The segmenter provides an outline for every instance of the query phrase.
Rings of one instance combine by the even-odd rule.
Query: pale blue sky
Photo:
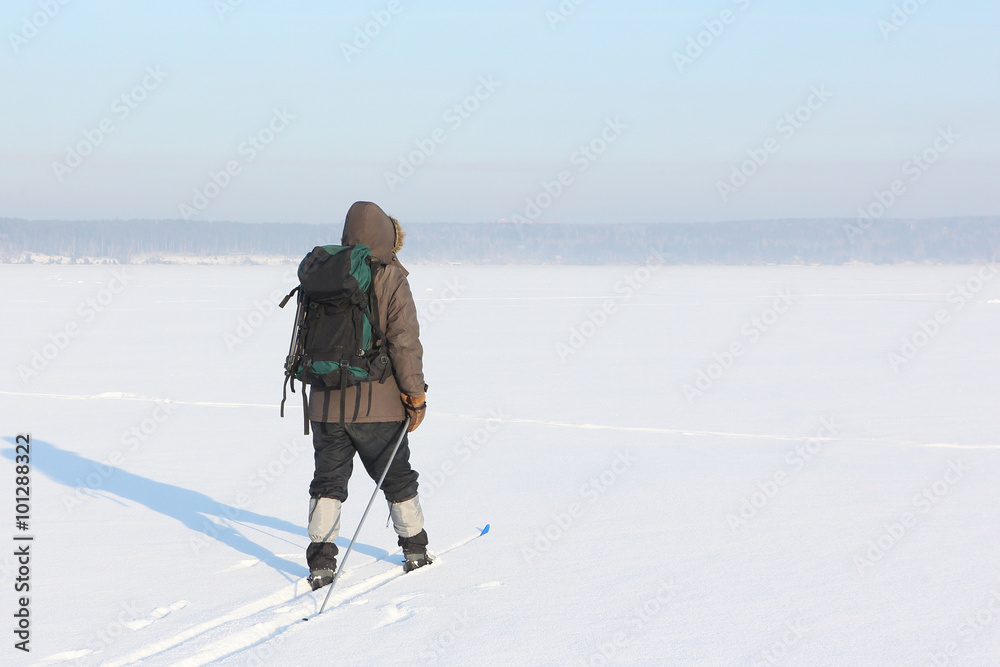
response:
[[[524,216],[555,222],[665,222],[805,217],[852,217],[898,178],[907,185],[888,212],[889,217],[1000,215],[1000,39],[1000,5],[984,2],[724,0],[709,2],[616,2],[587,0],[554,29],[545,13],[558,10],[560,1],[404,0],[348,3],[243,1],[220,15],[218,8],[238,0],[107,1],[7,0],[0,11],[0,118],[0,217],[43,219],[178,218],[186,212],[195,220],[330,222],[340,220],[353,200],[371,199],[405,220],[477,222]],[[771,137],[778,150],[724,201],[718,184]],[[959,137],[916,182],[903,174],[904,162],[933,145],[939,131],[950,127]],[[407,177],[386,183],[400,161],[439,128],[445,140]],[[789,138],[775,123],[808,101],[814,86],[832,93]],[[393,19],[349,61],[342,51],[375,11]],[[69,151],[106,120],[114,130],[71,170],[63,169]],[[701,34],[704,51],[680,72],[674,60],[723,11],[731,12],[719,35]],[[267,129],[276,108],[295,117],[274,122],[275,137],[250,162],[247,137]],[[599,138],[609,119],[620,119],[602,156],[572,159],[579,146]],[[153,87],[125,118],[120,98],[144,80]],[[878,21],[891,21],[895,6],[916,9],[899,29],[884,36]],[[478,89],[482,98],[465,119],[445,112]],[[210,177],[232,160],[239,170],[216,190]],[[546,188],[564,170],[570,173],[566,184]],[[167,75],[158,83],[145,73],[156,68]],[[199,210],[195,189],[210,196]],[[481,86],[480,79],[500,83],[494,91]],[[526,204],[527,197],[540,204],[537,216]]]

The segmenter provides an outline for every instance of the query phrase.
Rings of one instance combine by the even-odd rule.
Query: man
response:
[[[389,455],[407,414],[412,418],[408,429],[411,433],[421,424],[426,408],[422,355],[416,309],[407,279],[408,273],[395,255],[403,245],[404,233],[397,220],[387,215],[373,202],[355,202],[347,212],[341,245],[365,244],[370,247],[372,257],[381,263],[373,277],[373,287],[378,305],[378,320],[384,332],[393,373],[383,382],[368,382],[346,389],[344,424],[340,423],[341,391],[313,387],[309,399],[309,418],[312,424],[315,466],[310,492],[307,561],[310,571],[309,581],[314,590],[329,584],[335,574],[338,549],[334,542],[340,532],[341,505],[346,499],[356,451],[368,473],[376,482],[388,463]],[[406,434],[381,486],[389,505],[391,518],[405,557],[404,569],[408,572],[431,562],[426,551],[428,540],[417,492],[417,472],[410,467],[408,441]],[[363,404],[371,405],[353,419],[358,398],[356,392],[364,392]]]

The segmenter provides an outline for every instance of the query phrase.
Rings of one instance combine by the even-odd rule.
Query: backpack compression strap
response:
[[[347,389],[346,384],[346,379],[348,371],[348,359],[341,359],[340,364],[340,413],[339,422],[341,426],[345,423],[346,401],[346,393]]]
[[[369,312],[366,313],[372,326],[372,334],[376,344],[372,347],[381,350],[386,344],[385,335],[380,325],[380,314],[377,294],[374,288],[374,278],[376,271],[384,265],[375,258],[370,258],[372,277],[372,288],[370,294]],[[382,375],[378,379],[380,384],[384,383],[390,374],[390,364],[384,364]],[[369,384],[368,414],[370,414],[372,400],[371,391],[371,387]]]
[[[302,400],[303,404],[304,428],[304,435],[309,435],[310,430],[309,421],[309,408],[306,388],[304,384],[301,387]]]

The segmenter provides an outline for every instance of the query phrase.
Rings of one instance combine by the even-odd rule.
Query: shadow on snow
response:
[[[146,478],[112,466],[100,463],[71,451],[62,449],[44,441],[31,440],[31,466],[62,485],[86,491],[102,491],[139,504],[181,522],[184,526],[199,534],[195,539],[214,539],[256,559],[282,573],[295,577],[305,576],[309,572],[304,566],[280,557],[264,547],[248,539],[230,525],[229,520],[256,529],[252,524],[302,536],[306,535],[303,527],[281,519],[234,507],[216,501],[203,493]],[[377,559],[386,559],[390,554],[383,549],[356,543],[355,550]],[[96,473],[101,481],[98,485],[88,486],[85,480]],[[2,449],[3,456],[11,461],[15,460],[15,449]],[[14,446],[15,438],[3,437],[7,442]],[[216,523],[206,517],[218,517],[223,523]],[[337,540],[345,545],[347,541],[341,538]]]

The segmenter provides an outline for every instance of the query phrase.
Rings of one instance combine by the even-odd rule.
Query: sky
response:
[[[928,0],[809,2],[785,0],[732,0],[657,2],[590,0],[383,0],[335,4],[313,0],[151,0],[143,3],[101,0],[7,0],[0,11],[0,219],[168,219],[327,223],[341,220],[353,200],[373,200],[405,222],[478,222],[646,223],[798,218],[1000,216],[1000,40],[998,3]]]

